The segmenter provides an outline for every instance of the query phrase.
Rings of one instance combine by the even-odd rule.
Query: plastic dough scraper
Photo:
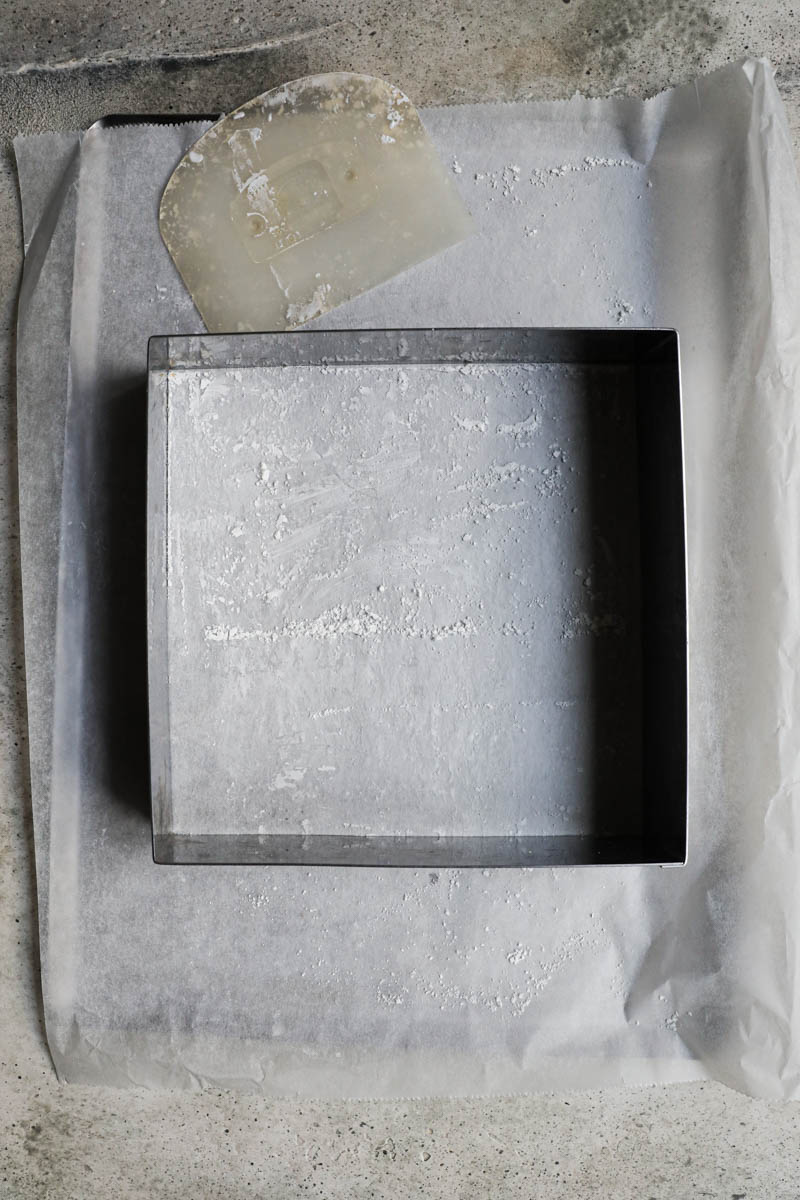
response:
[[[463,239],[474,230],[471,219],[409,99],[394,86],[371,76],[337,73],[302,78],[256,97],[208,129],[178,164],[163,193],[159,214],[160,233],[210,333],[283,330],[296,327]]]

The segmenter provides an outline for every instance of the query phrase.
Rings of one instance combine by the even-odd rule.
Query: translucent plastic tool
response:
[[[442,165],[413,105],[401,91],[378,78],[337,72],[303,78],[256,97],[209,129],[178,164],[163,193],[159,215],[161,235],[210,332],[268,331],[294,328],[457,242],[473,231],[472,221]]]

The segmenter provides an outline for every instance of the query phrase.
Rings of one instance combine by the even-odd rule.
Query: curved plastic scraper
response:
[[[283,330],[296,327],[471,234],[473,224],[407,96],[391,85],[374,77],[337,73],[302,78],[253,99],[209,129],[178,164],[164,191],[159,214],[161,235],[210,332]]]

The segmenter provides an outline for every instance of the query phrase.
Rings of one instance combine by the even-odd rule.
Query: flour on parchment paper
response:
[[[624,639],[627,622],[607,588],[590,587],[599,546],[586,503],[586,399],[607,407],[610,439],[624,431],[626,375],[569,365],[480,364],[203,371],[176,375],[170,398],[170,605],[174,812],[187,829],[217,828],[222,795],[231,832],[494,833],[579,832],[587,819],[592,697],[585,668],[595,639]]]

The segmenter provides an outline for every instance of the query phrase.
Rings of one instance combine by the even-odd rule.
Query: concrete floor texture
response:
[[[800,149],[800,13],[786,0],[763,0],[757,5],[731,0],[413,0],[403,6],[367,0],[238,1],[224,6],[190,0],[3,0],[0,10],[0,321],[2,325],[0,476],[3,560],[0,590],[0,1198],[251,1197],[588,1197],[743,1200],[800,1198],[800,1107],[750,1100],[713,1084],[485,1100],[369,1102],[275,1102],[229,1093],[158,1093],[61,1086],[55,1078],[42,1031],[27,757],[13,403],[13,328],[21,258],[17,189],[10,140],[16,132],[84,127],[107,112],[221,112],[284,80],[314,71],[349,68],[390,78],[420,104],[629,92],[646,95],[748,54],[772,59]]]

